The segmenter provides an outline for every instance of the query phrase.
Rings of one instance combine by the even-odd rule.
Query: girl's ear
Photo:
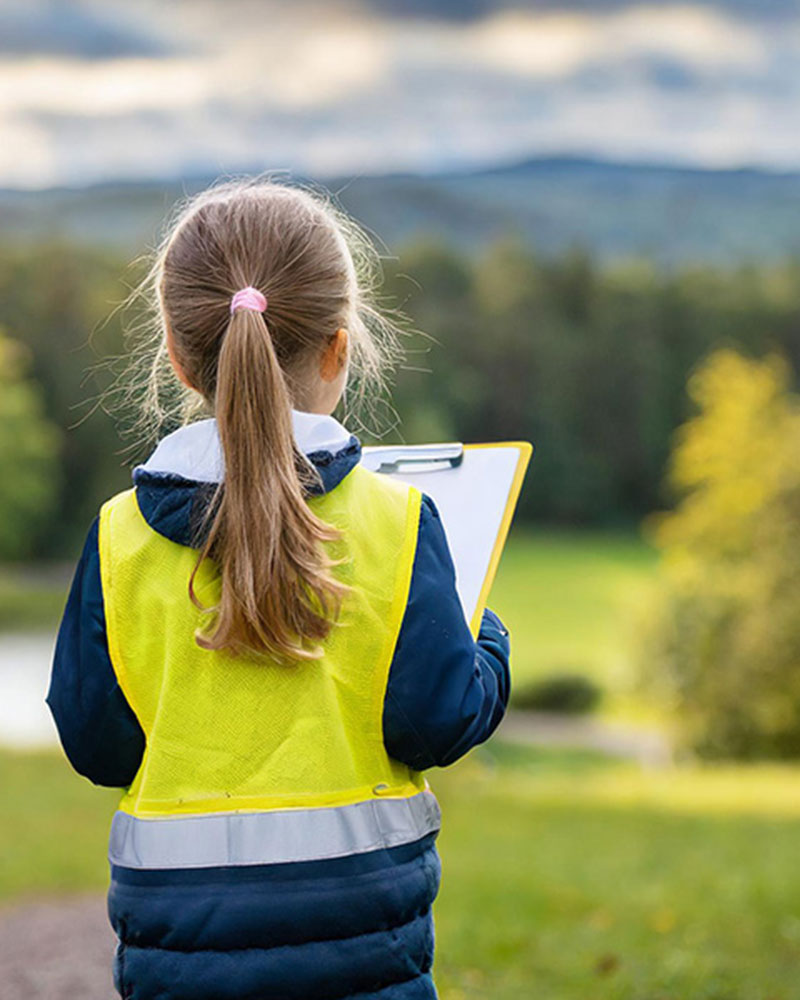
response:
[[[347,361],[349,335],[347,329],[342,327],[333,334],[323,352],[320,367],[320,375],[324,382],[332,382],[339,376]]]
[[[166,345],[170,361],[177,376],[182,383],[187,387],[194,390],[194,387],[186,376],[176,357],[172,332],[167,323],[165,334]]]

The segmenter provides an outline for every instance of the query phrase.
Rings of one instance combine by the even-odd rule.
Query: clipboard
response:
[[[457,590],[473,635],[477,637],[483,612],[498,567],[528,465],[534,450],[529,442],[504,442],[483,444],[454,443],[402,446],[367,446],[362,449],[362,464],[372,471],[393,476],[418,488],[432,498],[438,508],[455,566]]]

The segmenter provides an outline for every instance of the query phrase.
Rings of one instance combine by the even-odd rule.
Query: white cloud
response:
[[[472,25],[462,32],[463,55],[493,68],[536,78],[565,78],[589,64],[613,66],[627,60],[658,58],[672,59],[695,71],[707,74],[727,70],[762,72],[769,64],[770,48],[762,34],[751,25],[739,22],[717,10],[686,5],[649,6],[633,7],[606,14],[566,13],[535,14],[516,11],[502,13]]]
[[[800,167],[800,131],[795,128],[800,85],[800,18],[783,22],[745,20],[696,4],[637,5],[604,13],[507,11],[473,22],[390,20],[340,4],[290,6],[273,0],[172,0],[141,0],[133,9],[155,39],[174,40],[174,54],[107,59],[54,55],[0,59],[0,184],[31,186],[131,177],[275,167],[321,174],[452,166],[560,150],[721,164],[747,161]],[[131,17],[131,5],[104,0],[105,15],[118,8]]]
[[[175,59],[154,61],[141,59],[129,59],[105,62],[87,62],[71,59],[38,57],[23,61],[0,62],[0,114],[37,114],[103,116],[167,108],[178,112],[208,99],[211,80],[205,76],[203,64],[197,60]]]

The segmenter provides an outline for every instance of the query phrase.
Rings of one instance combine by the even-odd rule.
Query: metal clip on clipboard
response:
[[[378,473],[393,474],[405,474],[426,473],[456,468],[463,462],[464,446],[460,443],[446,443],[448,444],[375,447],[369,449],[369,467]]]

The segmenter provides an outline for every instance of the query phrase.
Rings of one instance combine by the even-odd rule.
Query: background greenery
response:
[[[398,373],[393,401],[404,422],[387,440],[528,438],[538,447],[490,603],[511,628],[515,699],[531,684],[577,675],[599,686],[603,720],[664,727],[696,754],[717,757],[795,757],[800,746],[800,696],[797,691],[800,519],[796,367],[800,360],[800,261],[730,270],[702,265],[660,271],[644,263],[602,264],[579,251],[548,259],[509,239],[473,254],[423,239],[386,262],[385,302],[404,310],[420,333],[409,335],[407,367]],[[452,769],[431,777],[446,814],[441,841],[445,872],[437,913],[438,977],[444,1000],[529,996],[533,988],[551,1000],[591,997],[636,1000],[793,1000],[800,945],[800,882],[792,872],[800,821],[797,765],[683,763],[655,771],[580,750],[536,749],[494,741]],[[83,247],[46,243],[0,247],[0,630],[55,628],[72,564],[100,499],[127,485],[134,452],[124,452],[114,424],[95,402],[110,373],[85,374],[99,359],[123,350],[121,316],[113,311],[137,276],[120,254]],[[7,806],[0,828],[0,900],[9,903],[34,893],[100,890],[106,885],[105,842],[115,794],[92,789],[55,754],[2,754],[0,776]]]
[[[777,348],[795,365],[800,361],[800,263],[792,261],[762,269],[685,266],[670,272],[642,263],[602,265],[580,251],[545,259],[515,240],[501,240],[472,256],[446,244],[420,240],[386,262],[385,304],[402,308],[421,335],[409,336],[406,368],[398,373],[393,401],[403,423],[385,439],[533,440],[538,449],[518,513],[522,522],[632,526],[647,512],[671,502],[662,484],[673,431],[691,413],[684,386],[691,368],[721,343],[755,355]],[[52,499],[58,518],[43,519],[32,503],[28,523],[19,525],[13,548],[0,547],[0,556],[74,556],[101,498],[128,484],[130,462],[147,451],[124,451],[113,422],[94,404],[110,373],[85,374],[100,359],[123,351],[120,313],[112,313],[140,274],[121,253],[56,243],[0,246],[0,328],[26,352],[26,376],[38,383],[45,422],[60,429]],[[0,451],[0,482],[17,462],[6,448]],[[0,523],[6,520],[4,501],[0,494]],[[370,431],[387,431],[386,419]]]

